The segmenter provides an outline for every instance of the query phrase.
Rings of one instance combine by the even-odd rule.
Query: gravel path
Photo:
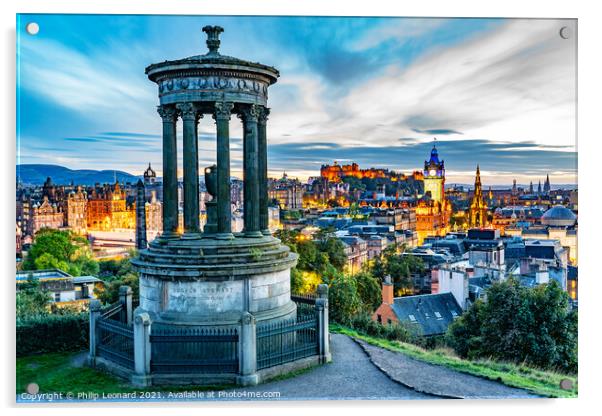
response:
[[[411,399],[438,399],[438,397],[418,392],[402,385],[392,380],[372,364],[362,349],[350,338],[344,335],[331,334],[331,351],[333,358],[332,363],[326,364],[295,377],[289,379],[265,383],[258,386],[241,389],[233,389],[232,392],[279,392],[280,398],[265,398],[257,400],[314,400],[327,399],[350,400],[388,400]]]
[[[417,391],[433,394],[444,397],[453,398],[479,399],[488,398],[538,398],[540,397],[521,389],[513,388],[497,382],[459,372],[440,366],[430,364],[407,357],[406,355],[371,345],[361,340],[355,340],[370,357],[370,361],[392,379]]]

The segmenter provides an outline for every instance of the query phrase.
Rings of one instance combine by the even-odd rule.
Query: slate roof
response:
[[[394,302],[392,308],[399,321],[419,326],[419,333],[425,336],[440,335],[445,333],[448,327],[456,317],[462,315],[462,309],[451,293],[442,293],[440,294],[432,294],[401,297],[394,298]]]

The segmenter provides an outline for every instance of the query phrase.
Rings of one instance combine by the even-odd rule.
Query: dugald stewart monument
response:
[[[139,275],[140,292],[139,305],[132,311],[131,293],[125,287],[117,305],[102,309],[96,302],[91,305],[90,363],[129,378],[135,385],[236,383],[242,385],[252,385],[274,376],[321,362],[329,361],[327,288],[323,284],[313,304],[297,304],[290,299],[290,272],[298,257],[268,231],[267,146],[268,88],[278,80],[279,72],[273,67],[219,54],[221,26],[207,26],[202,29],[207,35],[207,54],[153,64],[146,68],[147,77],[158,85],[159,99],[158,113],[162,123],[163,171],[163,233],[147,246],[145,239],[138,244],[139,254],[131,261]],[[244,228],[242,233],[233,233],[231,225],[230,154],[229,122],[237,118],[243,123]],[[203,168],[206,186],[213,199],[207,203],[207,223],[201,231],[199,216],[199,167],[198,124],[211,117],[216,126],[217,164]],[[177,125],[181,120],[183,135],[183,230],[178,230],[178,184]],[[138,216],[139,228],[144,226],[144,212]]]

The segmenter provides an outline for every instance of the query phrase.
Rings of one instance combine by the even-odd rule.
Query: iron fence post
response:
[[[239,355],[239,368],[240,374],[237,378],[237,384],[244,386],[258,385],[259,379],[257,372],[257,359],[256,336],[256,320],[254,316],[248,312],[242,314],[241,320],[239,346],[240,350]]]
[[[99,340],[99,336],[97,322],[101,315],[101,304],[99,300],[95,299],[90,301],[89,312],[89,353],[88,362],[91,367],[95,367],[96,363],[97,347]]]
[[[120,286],[119,291],[119,300],[122,307],[121,312],[120,321],[127,324],[127,325],[131,325],[132,321],[132,289],[128,286]]]
[[[318,297],[315,302],[315,306],[317,317],[318,344],[319,346],[320,361],[324,363],[331,361],[331,355],[329,345],[329,328],[328,305],[328,287],[325,283],[318,286]]]
[[[150,316],[146,313],[139,313],[134,319],[134,352],[135,372],[132,376],[132,384],[138,387],[145,387],[151,385],[151,376],[150,372],[151,356],[151,347],[150,338],[151,324],[152,322]]]

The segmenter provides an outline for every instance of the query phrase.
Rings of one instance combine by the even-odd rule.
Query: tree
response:
[[[394,287],[396,293],[403,293],[409,291],[413,291],[414,287],[413,275],[418,274],[423,274],[426,268],[422,260],[418,257],[405,253],[405,246],[392,245],[388,247],[383,251],[382,255],[373,262],[371,269],[372,274],[381,281],[388,275],[393,279]]]
[[[349,323],[354,315],[360,312],[362,308],[362,303],[358,294],[356,281],[352,277],[342,274],[340,274],[334,278],[329,287],[329,304],[333,321],[340,323]]]
[[[356,282],[357,292],[359,297],[367,311],[371,313],[381,305],[382,299],[381,289],[378,281],[368,270],[363,270],[353,276]]]
[[[98,264],[93,258],[88,241],[84,238],[67,231],[44,228],[37,233],[34,242],[23,263],[23,270],[39,270],[56,268],[69,273],[74,276],[87,275],[96,275],[99,271]]]
[[[99,288],[95,289],[95,294],[100,301],[105,304],[111,304],[115,302],[119,299],[119,290],[121,286],[131,286],[133,297],[139,297],[139,279],[137,275],[133,273],[128,273],[119,278],[111,281],[103,288]]]
[[[16,296],[16,315],[17,319],[48,314],[48,311],[47,307],[51,299],[49,293],[42,290],[38,280],[31,275],[29,275],[27,281],[19,284],[18,290]]]
[[[460,356],[469,358],[488,357],[504,361],[523,362],[539,367],[573,372],[577,372],[577,312],[568,308],[568,296],[560,287],[556,281],[533,288],[522,287],[517,279],[511,278],[506,281],[492,285],[487,291],[487,301],[476,301],[467,311],[448,328],[447,339],[449,344]]]
[[[344,250],[344,246],[341,240],[337,238],[333,237],[329,235],[318,235],[315,240],[317,248],[319,251],[326,254],[328,259],[328,262],[334,266],[337,270],[342,271],[347,263],[347,258]]]

